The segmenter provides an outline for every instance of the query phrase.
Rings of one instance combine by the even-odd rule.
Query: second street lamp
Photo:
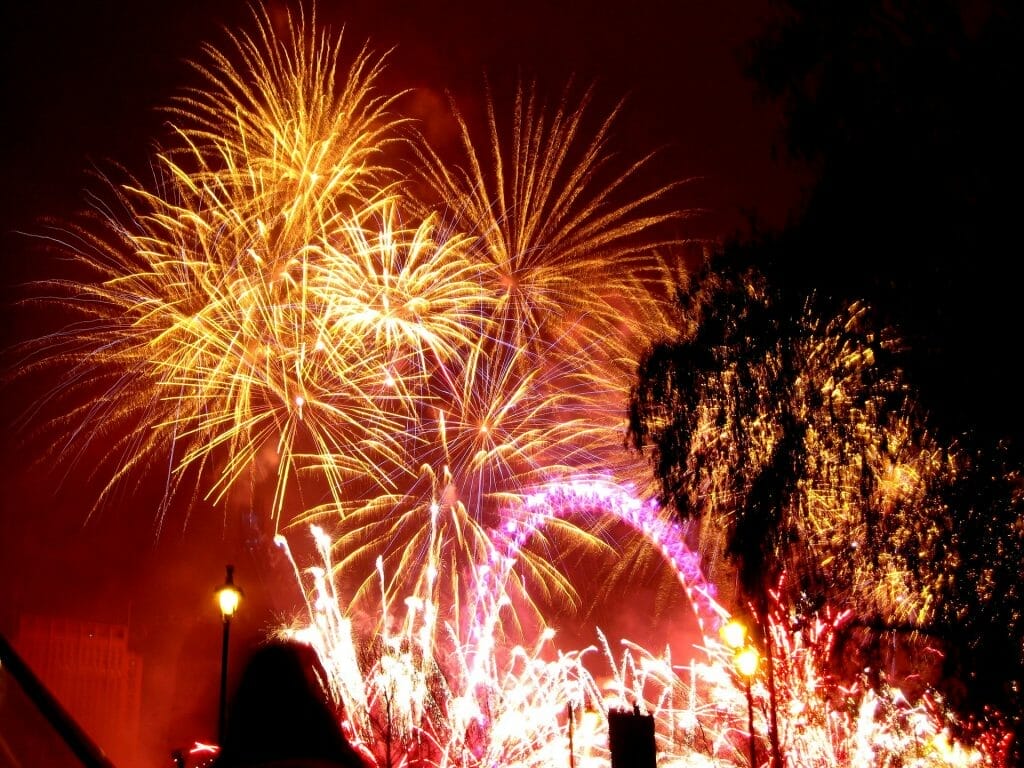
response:
[[[226,565],[226,579],[224,584],[216,588],[215,593],[221,613],[223,624],[223,630],[219,706],[218,723],[218,744],[223,748],[226,725],[228,652],[231,620],[241,603],[242,591],[234,584],[233,577],[234,565]]]
[[[756,768],[756,745],[755,740],[753,700],[751,682],[758,669],[760,658],[758,651],[754,646],[747,643],[747,629],[738,619],[732,619],[722,627],[721,635],[726,645],[734,651],[732,662],[735,670],[743,680],[747,702],[748,716],[748,730],[749,758],[751,768]]]

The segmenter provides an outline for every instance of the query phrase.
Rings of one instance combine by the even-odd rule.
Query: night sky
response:
[[[767,0],[727,4],[666,0],[609,6],[569,3],[438,3],[324,2],[317,11],[321,22],[344,27],[348,51],[368,40],[377,51],[392,48],[387,84],[414,90],[416,104],[429,105],[447,89],[462,101],[483,95],[484,75],[500,80],[521,74],[554,95],[570,77],[597,84],[599,104],[627,97],[619,146],[649,149],[665,147],[659,170],[665,177],[690,180],[679,191],[679,206],[694,210],[689,237],[718,239],[728,235],[752,214],[771,225],[782,223],[796,198],[798,173],[774,160],[772,148],[778,129],[777,112],[758,104],[737,60],[738,47],[757,31]],[[101,621],[131,622],[134,642],[146,655],[149,692],[159,690],[161,706],[144,714],[154,750],[169,748],[174,737],[198,737],[196,721],[212,723],[220,625],[210,598],[227,562],[233,562],[251,605],[237,621],[240,642],[250,641],[295,603],[258,522],[237,520],[203,506],[188,518],[173,518],[157,538],[152,520],[157,496],[144,488],[87,520],[92,498],[84,498],[73,477],[62,485],[60,467],[34,465],[20,434],[7,425],[3,442],[3,492],[0,528],[0,631],[13,636],[19,612],[63,613]],[[160,134],[162,118],[156,111],[188,78],[185,60],[197,56],[202,42],[222,40],[219,27],[250,20],[249,7],[243,2],[8,3],[2,13],[5,133],[0,145],[3,182],[0,210],[4,295],[3,326],[8,342],[34,333],[30,314],[11,308],[23,281],[48,275],[54,268],[23,233],[37,230],[42,217],[66,218],[87,205],[88,169],[118,162],[145,177],[148,143]],[[4,391],[5,426],[18,416],[39,389],[18,382]],[[210,662],[192,675],[191,688],[173,680],[188,656]]]

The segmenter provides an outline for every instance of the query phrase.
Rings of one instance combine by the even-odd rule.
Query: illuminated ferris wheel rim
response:
[[[550,482],[524,496],[525,517],[509,520],[503,529],[506,563],[515,563],[519,550],[549,519],[585,509],[604,513],[628,525],[655,547],[665,562],[671,567],[687,596],[702,635],[707,636],[708,630],[715,633],[729,616],[728,611],[716,601],[716,587],[707,580],[701,567],[699,555],[687,545],[684,525],[667,515],[654,499],[643,499],[634,494],[632,484],[619,482],[609,477],[584,477]]]

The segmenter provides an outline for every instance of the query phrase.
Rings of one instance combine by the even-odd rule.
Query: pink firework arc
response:
[[[551,517],[572,513],[603,514],[625,523],[639,533],[655,548],[678,579],[684,589],[702,635],[709,629],[716,633],[727,611],[715,601],[716,587],[708,581],[701,568],[699,555],[686,544],[687,527],[660,508],[654,499],[637,497],[627,488],[611,480],[585,479],[554,483],[548,487],[526,496],[524,507],[527,517],[521,521],[508,521],[505,525],[505,550],[501,559],[507,563],[515,562],[522,547],[533,533],[544,526]]]
[[[380,560],[380,618],[367,633],[347,611],[350,601],[332,575],[338,572],[331,553],[336,543],[318,526],[311,529],[321,562],[301,570],[292,558],[298,584],[307,598],[307,614],[280,632],[309,641],[325,661],[334,694],[343,705],[350,734],[376,764],[386,763],[381,745],[411,764],[481,766],[495,763],[539,766],[577,749],[579,759],[607,762],[608,710],[638,708],[656,720],[659,745],[665,755],[687,749],[679,734],[700,727],[721,727],[722,713],[707,719],[696,691],[713,665],[707,650],[700,654],[705,663],[690,662],[685,680],[669,655],[658,657],[625,640],[620,661],[598,626],[594,630],[598,645],[580,649],[559,649],[554,631],[542,619],[510,647],[504,625],[513,610],[522,548],[554,520],[571,515],[608,516],[633,527],[659,552],[685,589],[700,627],[717,627],[726,613],[714,600],[714,588],[702,577],[697,556],[684,543],[684,527],[670,520],[653,503],[641,499],[609,480],[581,479],[553,483],[526,496],[523,505],[493,533],[484,561],[466,566],[461,595],[454,602],[436,603],[431,577],[417,582],[418,590],[390,603]],[[713,749],[723,758],[733,751],[732,741],[723,737]],[[278,536],[278,544],[291,556],[286,538]],[[718,686],[726,692],[729,681],[719,681]],[[705,636],[705,646],[716,642]]]

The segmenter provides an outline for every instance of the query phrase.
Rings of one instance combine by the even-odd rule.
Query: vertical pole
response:
[[[767,672],[769,695],[769,713],[770,717],[769,730],[772,764],[773,768],[783,768],[784,764],[781,753],[778,728],[776,691],[773,648],[770,631],[765,631],[765,646],[767,658]]]
[[[749,756],[751,768],[757,768],[756,757],[756,747],[754,725],[754,715],[753,700],[750,679],[746,678],[745,690],[748,706],[748,726],[749,748]]]
[[[385,761],[384,768],[392,768],[392,692],[389,686],[389,690],[385,692],[386,714],[385,749]]]
[[[572,702],[569,702],[567,706],[568,720],[569,761],[569,768],[575,768],[574,743],[574,708]]]
[[[219,710],[218,735],[218,744],[223,748],[226,729],[227,699],[227,679],[228,657],[230,626],[230,617],[225,615],[223,622],[223,639],[222,644]]]

